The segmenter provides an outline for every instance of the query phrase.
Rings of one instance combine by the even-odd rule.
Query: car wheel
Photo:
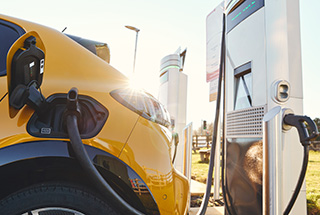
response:
[[[94,193],[78,186],[59,184],[42,184],[36,186],[30,187],[17,192],[0,201],[0,213],[8,215],[100,215],[107,214],[114,215],[118,214],[115,210],[110,207],[107,203],[103,201]]]

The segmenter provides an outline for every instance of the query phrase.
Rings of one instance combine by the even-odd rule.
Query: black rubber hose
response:
[[[222,153],[221,162],[221,181],[222,193],[224,204],[224,206],[226,210],[228,215],[232,215],[232,214],[229,207],[228,200],[229,199],[230,199],[230,196],[228,195],[229,198],[227,199],[227,191],[225,183],[226,178],[225,175],[225,162],[226,144],[226,138],[225,140],[226,133],[225,129],[226,115],[226,88],[225,69],[225,65],[224,63],[223,72],[223,93],[224,97],[223,98],[223,122],[222,129],[223,127],[222,136],[222,150],[221,155]]]
[[[121,198],[104,179],[92,163],[86,151],[81,139],[80,134],[78,129],[77,116],[73,115],[67,115],[67,129],[71,144],[72,148],[76,158],[88,176],[90,176],[93,183],[97,188],[98,190],[102,191],[101,193],[111,202],[111,206],[115,204],[120,211],[121,209],[121,214],[132,214],[137,215],[144,214],[134,208]]]
[[[214,128],[212,139],[212,143],[211,147],[209,165],[207,180],[206,185],[206,191],[204,196],[199,210],[197,214],[198,215],[205,215],[207,208],[211,192],[212,180],[213,175],[214,163],[216,149],[217,139],[218,129],[218,125],[220,113],[220,107],[222,79],[223,71],[222,67],[224,66],[224,62],[225,48],[224,46],[225,42],[225,15],[223,15],[223,24],[221,53],[220,64],[219,76],[218,83],[218,90],[217,95],[216,106],[215,119],[213,128]]]
[[[172,162],[172,164],[174,164],[176,157],[177,152],[177,148],[179,140],[178,138],[179,138],[178,134],[176,133],[173,135],[175,148],[173,157]]]
[[[304,145],[304,157],[301,170],[300,173],[299,179],[296,185],[296,187],[292,196],[284,212],[283,213],[284,215],[288,215],[290,212],[299,194],[301,188],[304,181],[304,180],[306,173],[308,164],[309,156],[309,147],[308,145]]]
[[[172,164],[174,164],[177,152],[177,145],[175,145],[174,156],[173,154]]]

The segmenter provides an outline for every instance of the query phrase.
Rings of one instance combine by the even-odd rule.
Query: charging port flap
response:
[[[40,92],[38,93],[37,89],[41,86],[44,70],[45,48],[43,43],[39,36],[36,32],[32,31],[25,34],[21,37],[13,44],[8,53],[7,58],[7,77],[9,100],[9,106],[14,108],[16,110],[20,110],[26,103],[30,104],[29,103],[37,109],[43,99]]]

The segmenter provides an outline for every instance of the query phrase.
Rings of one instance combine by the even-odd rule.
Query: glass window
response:
[[[0,38],[0,76],[2,76],[6,75],[6,66],[7,54],[10,48],[15,41],[20,37],[22,29],[21,28],[16,26],[17,27],[19,31],[16,30],[11,23],[5,24],[7,22],[0,20],[0,33],[1,31]]]
[[[244,80],[245,83],[248,91],[248,93],[250,96],[251,98],[252,96],[252,73],[249,73],[243,76]]]
[[[252,77],[251,68],[247,68],[252,64],[248,64],[243,66],[242,67],[245,70],[241,71],[241,67],[240,68],[236,69],[235,82],[236,80],[235,87],[235,104],[234,109],[237,110],[251,107],[252,105]]]

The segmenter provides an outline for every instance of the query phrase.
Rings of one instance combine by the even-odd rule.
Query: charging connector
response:
[[[81,114],[78,99],[78,91],[76,88],[72,88],[69,92],[67,96],[67,109],[65,112],[64,116],[67,123],[67,130],[70,140],[71,146],[76,158],[83,169],[90,178],[98,190],[102,191],[101,193],[113,204],[111,205],[116,205],[118,210],[121,210],[122,214],[134,214],[139,215],[143,213],[134,208],[119,196],[105,180],[98,171],[93,164],[90,159],[84,146],[79,132],[78,123],[78,117],[81,118]]]
[[[312,121],[310,117],[291,114],[288,114],[284,116],[283,121],[284,124],[292,126],[297,128],[299,135],[300,143],[303,145],[304,149],[304,156],[301,170],[300,175],[293,194],[283,214],[288,215],[290,212],[297,198],[302,186],[305,176],[307,169],[308,162],[309,156],[309,146],[311,143],[311,141],[315,139],[319,134],[317,127],[313,120]],[[310,134],[309,134],[307,129],[307,125],[309,125],[310,130]]]
[[[283,120],[284,124],[292,126],[297,128],[299,134],[300,142],[303,146],[306,145],[310,145],[310,141],[316,138],[319,134],[317,127],[313,120],[309,117],[307,116],[303,116],[291,114],[288,114],[284,116]],[[309,125],[310,131],[311,131],[309,135],[307,128],[307,125]]]

